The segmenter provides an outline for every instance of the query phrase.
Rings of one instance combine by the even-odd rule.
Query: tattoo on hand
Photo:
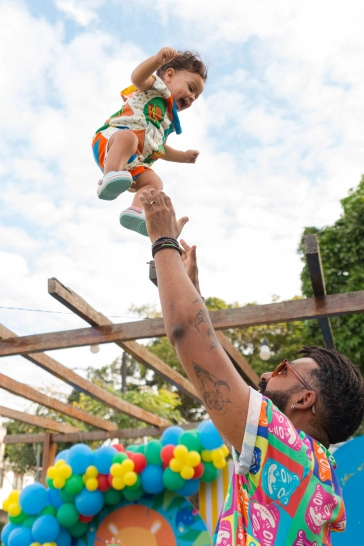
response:
[[[205,310],[201,309],[197,314],[195,318],[195,325],[200,335],[211,343],[211,350],[217,347],[219,343],[216,337],[214,330],[212,326],[208,315]]]
[[[227,382],[219,379],[214,375],[205,370],[200,366],[193,362],[194,370],[199,381],[202,392],[205,405],[211,410],[221,415],[225,413],[227,409],[227,404],[231,402],[229,395],[230,388]]]

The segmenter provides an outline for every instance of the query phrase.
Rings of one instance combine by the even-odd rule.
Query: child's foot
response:
[[[145,214],[143,210],[136,207],[132,206],[120,213],[120,224],[124,227],[128,229],[132,230],[145,236],[148,236],[147,228],[146,227]]]
[[[113,200],[119,196],[122,193],[129,189],[133,181],[131,174],[127,171],[119,171],[117,172],[113,171],[104,175],[103,179],[99,181],[99,185],[97,190],[97,194],[100,199],[107,200]]]

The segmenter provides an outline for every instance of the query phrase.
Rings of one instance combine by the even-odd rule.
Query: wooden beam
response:
[[[143,365],[160,375],[163,379],[172,384],[195,400],[200,401],[196,391],[190,381],[174,370],[146,348],[134,341],[128,342],[115,341],[116,344]],[[48,279],[48,291],[50,295],[92,326],[101,326],[113,324],[108,318],[89,305],[86,301],[73,291],[66,287],[55,278]]]
[[[49,467],[53,465],[56,453],[57,444],[52,441],[52,436],[48,431],[45,435],[43,446],[42,472],[41,481],[45,486],[46,483],[47,471]]]
[[[314,297],[319,297],[326,296],[326,291],[323,271],[319,246],[318,239],[316,234],[309,234],[304,237],[305,249],[305,254],[313,291]],[[323,336],[326,348],[331,349],[335,349],[334,338],[330,318],[320,318],[318,320]]]
[[[62,364],[43,353],[28,355],[21,355],[26,359],[67,383],[77,390],[82,392],[116,411],[121,412],[141,420],[155,426],[168,426],[168,421],[126,401],[121,399],[88,380],[83,378]],[[16,335],[2,325],[0,325],[0,338],[5,339],[16,337]]]
[[[0,406],[0,415],[7,418],[29,424],[52,431],[60,433],[76,433],[79,431],[76,427],[55,421],[51,419],[46,418],[15,410],[2,406]]]
[[[52,434],[51,437],[52,442],[79,442],[102,441],[110,439],[127,439],[160,436],[166,427],[147,427],[149,428],[129,429],[123,429],[114,431],[109,433],[104,431],[97,431],[62,434]],[[15,435],[5,435],[3,442],[8,445],[19,444],[39,443],[44,441],[45,435],[29,434],[17,434]],[[177,425],[185,430],[189,430],[197,428],[199,422],[194,422],[191,423]]]
[[[107,420],[92,415],[87,412],[60,401],[56,399],[41,393],[30,387],[16,381],[0,373],[0,387],[12,393],[47,407],[53,410],[64,414],[98,428],[109,431],[117,429],[117,425]]]
[[[245,381],[254,388],[258,387],[259,378],[255,371],[251,367],[250,365],[232,343],[226,335],[219,331],[217,331],[216,334],[217,338],[238,371]]]
[[[364,290],[350,293],[336,294],[318,298],[312,298],[262,305],[250,306],[212,311],[210,315],[215,330],[222,330],[232,328],[241,328],[258,325],[264,325],[313,319],[350,314],[356,314],[364,312]],[[93,327],[19,337],[0,342],[0,356],[21,355],[33,352],[108,343],[118,341],[128,341],[138,339],[165,336],[165,330],[163,319],[148,319],[129,323],[121,323],[102,326],[97,328]]]

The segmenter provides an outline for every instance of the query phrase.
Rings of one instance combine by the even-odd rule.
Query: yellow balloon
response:
[[[230,453],[226,445],[224,445],[219,449],[221,449],[225,458],[228,457],[228,456]]]
[[[132,486],[136,483],[137,479],[137,475],[135,472],[131,471],[132,472],[127,472],[124,476],[124,481],[126,486]]]
[[[181,477],[186,480],[193,478],[194,474],[194,469],[190,466],[184,465],[180,473]]]
[[[129,459],[124,459],[121,464],[121,468],[124,474],[128,472],[134,471],[135,465],[133,461]]]
[[[21,508],[19,504],[17,503],[13,503],[9,505],[8,512],[10,516],[17,517],[21,512]]]
[[[31,546],[43,546],[38,542],[34,542],[29,545]]]
[[[56,543],[54,542],[46,542],[48,543],[43,543],[43,545],[41,546],[56,546]]]
[[[201,458],[200,454],[196,451],[190,451],[187,456],[186,461],[186,465],[188,466],[195,467],[201,462]]]
[[[50,479],[54,479],[58,474],[58,469],[54,466],[50,466],[47,471],[47,475]]]
[[[224,459],[219,459],[215,461],[213,461],[213,465],[218,469],[224,469],[227,464],[226,459],[222,458]]]
[[[125,487],[125,483],[123,478],[121,477],[114,477],[112,481],[112,487],[117,490],[121,490]]]
[[[110,474],[114,477],[121,477],[123,474],[123,472],[119,463],[115,463],[111,466],[110,470]]]
[[[218,448],[211,451],[211,457],[213,462],[218,461],[222,459],[224,459],[224,457],[222,449]]]
[[[58,471],[58,475],[63,478],[66,479],[70,478],[72,474],[72,469],[70,465],[64,464],[65,465],[60,465]]]
[[[172,458],[170,461],[169,466],[172,471],[176,472],[176,473],[181,471],[182,468],[184,463],[182,461],[175,458]]]
[[[210,462],[212,461],[211,452],[210,450],[203,450],[201,454],[202,461],[205,462]]]
[[[9,498],[3,501],[2,509],[6,512],[8,512],[10,504],[10,502],[11,502]]]
[[[64,464],[66,464],[66,461],[62,459],[59,459],[55,464],[56,468],[57,468],[63,465]]]
[[[87,481],[88,479],[88,478],[86,474],[83,474],[82,479],[82,480],[84,484],[85,486]]]
[[[177,445],[174,449],[173,454],[175,458],[181,460],[181,461],[185,461],[187,457],[188,453],[188,451],[187,447],[181,444],[182,445]]]
[[[20,491],[18,490],[13,490],[9,495],[9,497],[8,497],[11,502],[17,502],[19,498],[20,494]]]
[[[57,489],[62,489],[65,485],[65,479],[58,475],[57,476],[53,481],[53,486]]]
[[[86,474],[88,478],[96,478],[98,475],[98,470],[94,465],[90,465],[86,470]]]
[[[90,491],[95,491],[98,487],[98,480],[95,478],[88,478],[85,485],[86,485],[86,488]]]

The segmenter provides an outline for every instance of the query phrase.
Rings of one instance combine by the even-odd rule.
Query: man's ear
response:
[[[317,402],[317,396],[315,392],[313,391],[306,391],[304,396],[301,399],[296,402],[295,406],[295,410],[303,410],[312,409],[312,413],[316,412],[315,406]]]

